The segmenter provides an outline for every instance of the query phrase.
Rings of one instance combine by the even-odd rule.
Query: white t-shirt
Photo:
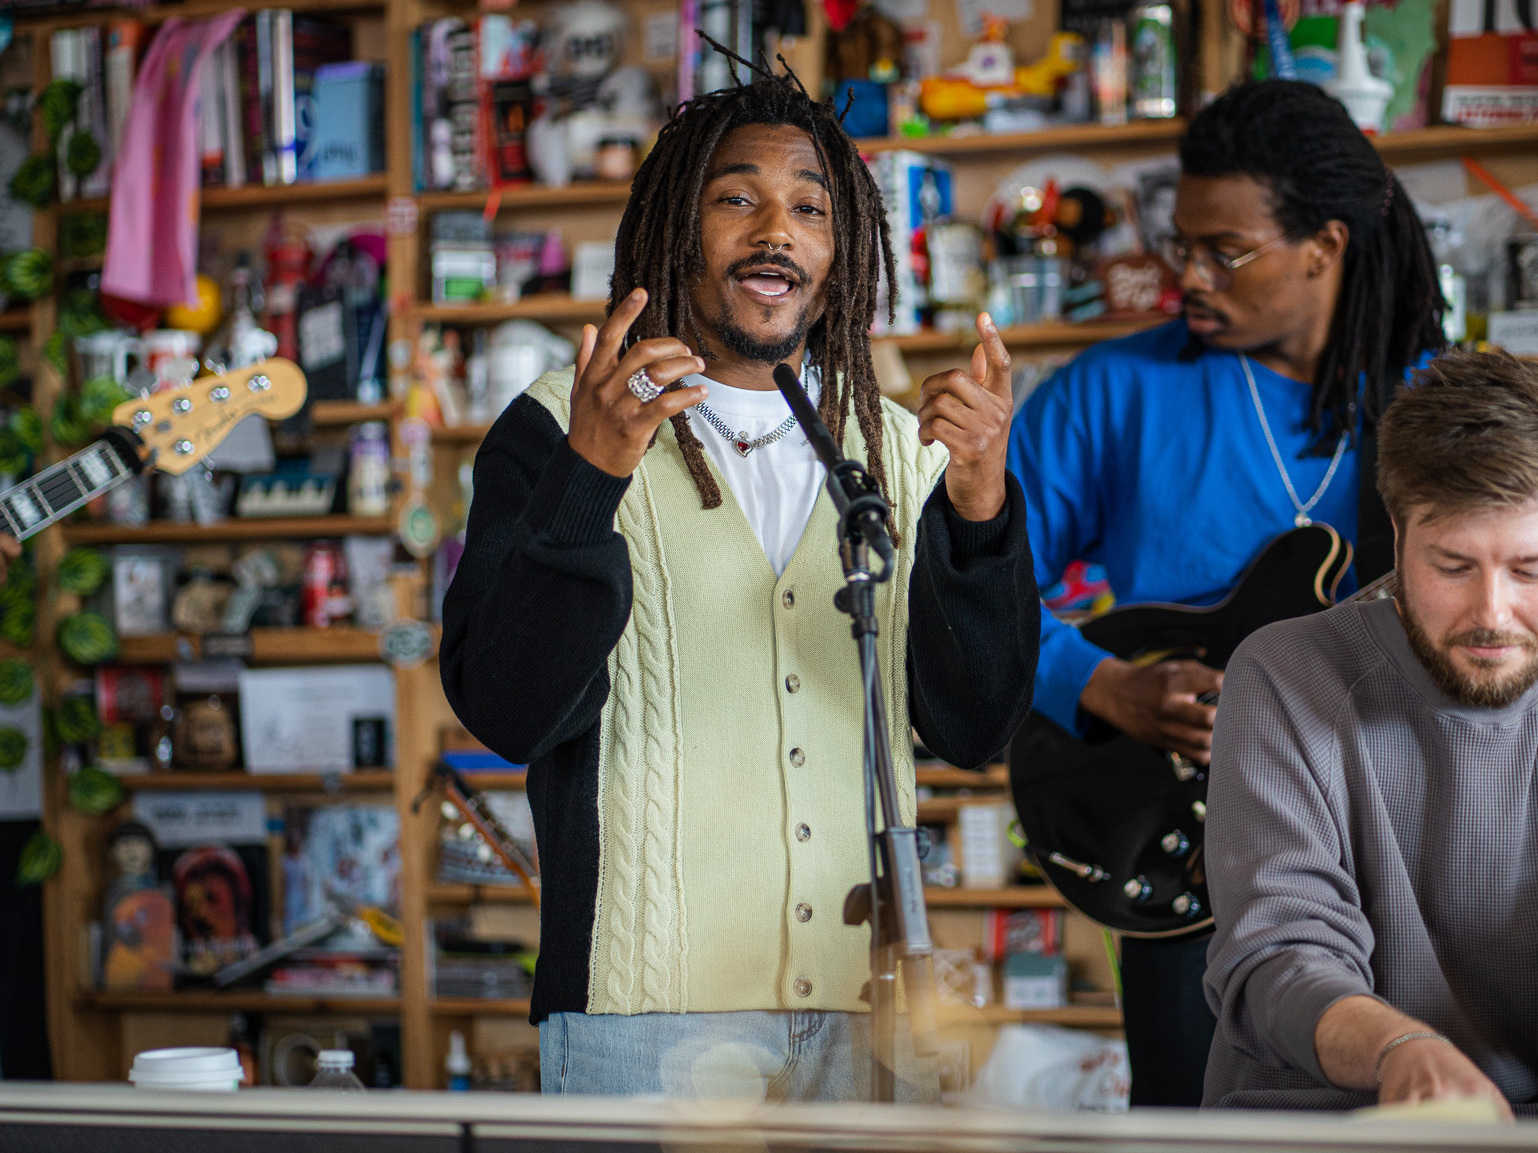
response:
[[[778,578],[793,555],[808,522],[826,474],[799,423],[774,443],[752,450],[745,458],[695,410],[686,410],[690,424],[719,473],[725,478]],[[726,428],[750,441],[770,433],[790,416],[789,407],[778,390],[758,391],[727,386],[701,375],[688,376],[682,383],[688,386],[705,385],[710,397],[704,402]],[[807,367],[802,381],[815,405],[819,394],[819,379],[815,368]]]

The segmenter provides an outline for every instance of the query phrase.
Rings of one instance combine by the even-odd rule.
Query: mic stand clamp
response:
[[[877,1102],[894,1102],[898,971],[902,970],[915,1055],[930,1056],[937,1051],[932,955],[915,829],[902,821],[893,771],[889,721],[877,656],[876,586],[888,580],[895,569],[895,554],[887,527],[890,508],[873,479],[859,463],[842,455],[792,370],[783,363],[773,371],[776,382],[827,471],[826,487],[839,513],[839,552],[846,584],[835,596],[835,607],[851,617],[851,631],[858,648],[864,695],[864,782],[871,881],[855,886],[846,898],[842,916],[846,925],[871,924],[871,980],[864,994],[871,1007],[870,1097]],[[873,572],[870,561],[872,549],[881,558],[880,572]]]

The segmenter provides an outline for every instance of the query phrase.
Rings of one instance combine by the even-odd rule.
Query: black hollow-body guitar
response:
[[[1072,906],[1104,926],[1138,937],[1177,937],[1206,929],[1212,921],[1203,865],[1203,825],[1206,814],[1206,770],[1184,758],[1137,741],[1095,717],[1082,741],[1033,711],[1015,737],[1010,750],[1011,787],[1031,859]],[[1114,608],[1080,626],[1085,639],[1123,659],[1146,665],[1169,659],[1195,659],[1221,670],[1244,638],[1266,624],[1332,607],[1335,591],[1351,560],[1352,546],[1327,525],[1312,524],[1288,532],[1272,541],[1251,565],[1232,594],[1207,609],[1155,603]],[[1357,596],[1382,594],[1387,577]]]

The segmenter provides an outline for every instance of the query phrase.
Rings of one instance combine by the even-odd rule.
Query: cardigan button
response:
[[[804,998],[810,996],[812,991],[812,984],[807,978],[799,978],[794,983],[794,989],[797,995]]]
[[[785,685],[787,692],[793,694],[799,691],[800,685],[800,681],[798,676],[794,674],[788,674],[785,679]]]
[[[790,750],[788,758],[792,766],[798,768],[803,766],[806,759],[803,750],[798,747]]]
[[[802,823],[796,826],[795,833],[796,839],[801,842],[807,842],[811,837],[811,830],[808,824]]]
[[[812,918],[813,912],[811,905],[807,903],[803,902],[796,905],[795,910],[795,916],[798,921],[803,923],[808,922]]]
[[[794,592],[790,589],[786,589],[782,594],[782,603],[786,609],[790,609],[794,607],[795,599]]]

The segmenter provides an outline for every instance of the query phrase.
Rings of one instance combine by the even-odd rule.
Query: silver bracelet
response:
[[[1376,1084],[1381,1086],[1383,1066],[1388,1055],[1399,1046],[1416,1039],[1431,1039],[1452,1045],[1449,1038],[1437,1032],[1428,1030],[1417,1030],[1404,1033],[1392,1039],[1383,1046],[1376,1059],[1374,1069],[1374,1079]]]

